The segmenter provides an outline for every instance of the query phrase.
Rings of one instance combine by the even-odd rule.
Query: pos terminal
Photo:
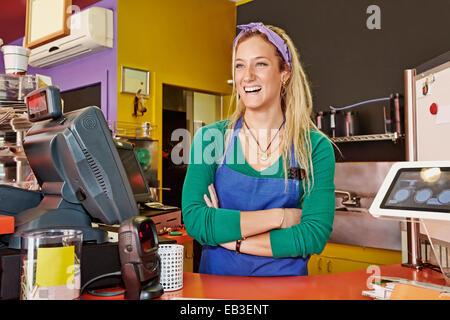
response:
[[[26,98],[29,118],[34,124],[27,134],[23,142],[24,151],[41,190],[37,192],[6,186],[0,186],[0,197],[7,197],[9,201],[0,203],[0,214],[15,216],[15,233],[0,239],[5,244],[14,249],[21,249],[20,234],[25,231],[44,228],[73,229],[82,230],[85,242],[100,243],[107,242],[107,232],[90,226],[92,222],[99,222],[110,225],[120,223],[139,214],[131,186],[102,111],[97,107],[89,107],[63,114],[59,89],[53,86],[38,89],[30,93]]]
[[[32,91],[26,98],[29,118],[34,124],[27,134],[23,142],[24,151],[40,187],[40,191],[31,191],[0,184],[0,199],[9,199],[0,203],[0,214],[14,217],[15,223],[14,234],[0,236],[0,247],[7,246],[11,249],[22,249],[21,233],[28,231],[51,228],[82,230],[84,243],[99,244],[83,247],[83,253],[88,255],[91,260],[95,260],[92,255],[111,253],[99,268],[83,265],[84,286],[97,278],[97,274],[122,265],[123,277],[127,292],[127,298],[150,299],[160,296],[163,292],[159,279],[160,270],[157,233],[152,220],[140,216],[136,201],[146,195],[148,187],[144,180],[142,188],[134,190],[129,180],[142,172],[125,170],[122,158],[128,154],[120,151],[119,147],[113,139],[102,112],[98,107],[89,107],[63,114],[59,88],[52,86]],[[132,235],[128,235],[120,242],[119,247],[128,239],[136,239],[133,251],[127,251],[131,256],[116,251],[117,246],[108,244],[108,235],[106,231],[92,227],[92,221],[108,225],[123,224],[122,231],[127,226]],[[17,298],[17,287],[4,288],[5,281],[1,282],[0,298]],[[15,285],[19,275],[8,273],[0,266],[0,281],[10,277]],[[14,261],[19,261],[19,255],[13,254]],[[89,259],[82,258],[85,264]],[[12,269],[17,270],[15,264]]]

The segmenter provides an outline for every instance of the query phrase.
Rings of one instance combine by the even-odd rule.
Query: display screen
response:
[[[154,234],[150,224],[147,222],[142,222],[139,228],[139,236],[141,244],[141,247],[144,252],[150,250],[155,247],[155,243]]]
[[[433,211],[450,213],[450,168],[420,168],[408,169],[404,168],[399,170],[390,187],[380,207],[386,209],[410,210],[419,211]]]
[[[129,149],[123,148],[118,147],[117,149],[131,186],[134,195],[148,194],[147,186],[142,175],[137,158],[133,149]]]
[[[27,101],[28,113],[31,117],[32,116],[36,114],[44,112],[46,113],[48,112],[47,95],[45,90],[34,95],[27,97]]]
[[[92,106],[96,106],[101,107],[101,82],[96,84],[62,92],[61,93],[61,97],[64,102],[64,111],[65,113],[81,109],[85,107]]]

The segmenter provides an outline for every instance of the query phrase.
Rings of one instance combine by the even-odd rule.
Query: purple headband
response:
[[[282,55],[284,61],[288,63],[289,66],[292,70],[292,60],[290,51],[287,45],[283,39],[275,32],[264,26],[264,24],[260,22],[251,23],[244,25],[238,25],[237,28],[242,30],[234,40],[233,45],[233,49],[237,42],[237,41],[244,32],[251,31],[258,31],[266,35],[268,39],[279,51]]]

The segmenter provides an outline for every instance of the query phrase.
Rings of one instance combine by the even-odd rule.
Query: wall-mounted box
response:
[[[113,29],[113,11],[105,8],[97,7],[92,7],[71,16],[71,31],[70,35],[41,46],[31,50],[29,64],[34,67],[45,68],[68,62],[75,59],[102,51],[113,47],[114,30]]]

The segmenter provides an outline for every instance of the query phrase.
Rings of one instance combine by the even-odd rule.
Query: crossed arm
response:
[[[204,148],[202,144],[202,130],[195,135],[189,166],[183,188],[182,205],[183,219],[188,233],[200,243],[214,246],[219,245],[234,251],[236,247],[236,240],[246,238],[241,244],[241,252],[249,254],[264,256],[273,256],[277,258],[304,256],[322,251],[331,233],[333,223],[335,202],[334,197],[334,151],[332,145],[324,138],[318,137],[316,132],[313,147],[312,161],[314,165],[314,185],[310,193],[306,194],[303,199],[302,212],[298,209],[281,208],[249,212],[220,208],[215,191],[208,187],[214,180],[217,167],[216,163],[208,164],[204,161],[194,161],[196,152],[194,146],[200,148],[199,153],[201,157]],[[299,219],[295,220],[295,210],[298,214]]]
[[[269,257],[273,256],[270,239],[270,231],[276,229],[288,228],[296,224],[300,223],[301,215],[301,210],[294,208],[277,208],[268,210],[252,211],[240,211],[240,221],[241,233],[244,240],[241,241],[240,252],[248,254]],[[208,186],[209,196],[204,193],[204,200],[208,207],[219,208],[219,201],[213,184]],[[235,250],[236,246],[236,241],[230,241],[219,245],[229,250]]]

